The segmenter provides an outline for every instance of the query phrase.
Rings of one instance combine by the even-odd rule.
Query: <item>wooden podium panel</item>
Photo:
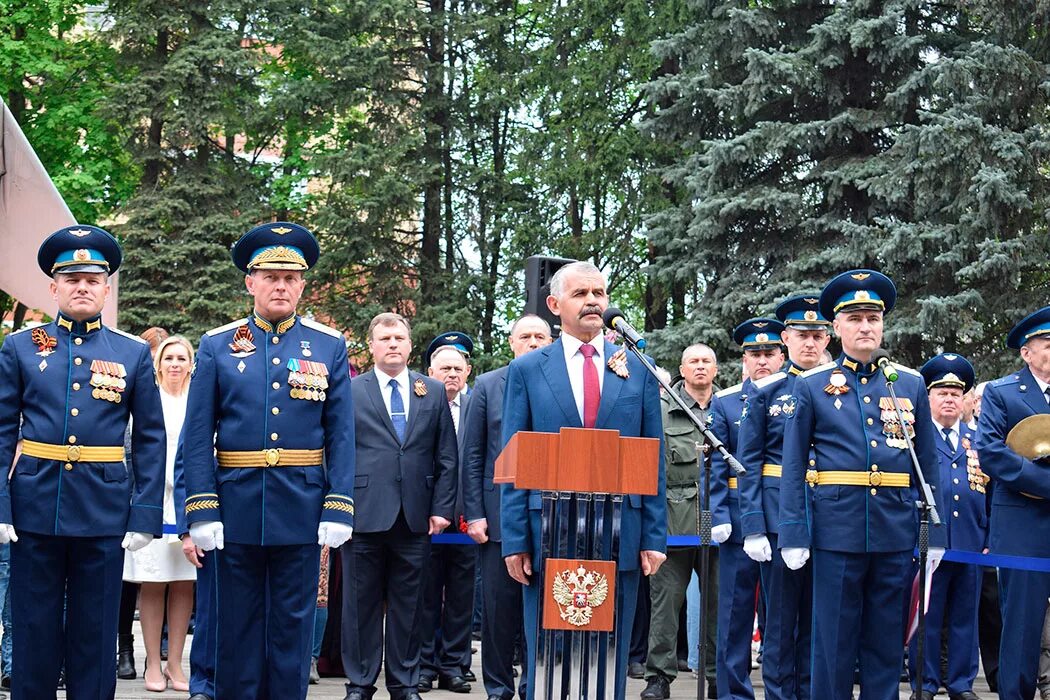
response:
[[[612,561],[561,559],[546,560],[544,572],[543,628],[554,630],[608,632],[613,630],[616,601],[616,563]]]
[[[520,431],[513,436],[495,462],[494,483],[511,483],[520,489],[617,494],[655,495],[657,491],[660,440],[652,438],[621,437],[619,431],[563,427],[559,433]]]

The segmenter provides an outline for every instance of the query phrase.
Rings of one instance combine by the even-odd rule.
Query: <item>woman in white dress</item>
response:
[[[181,666],[189,618],[193,603],[193,587],[197,571],[183,554],[183,545],[176,530],[175,507],[173,498],[174,466],[179,437],[185,417],[189,384],[194,351],[189,341],[178,335],[163,340],[153,358],[161,396],[167,440],[166,473],[163,512],[164,534],[143,549],[126,553],[123,577],[125,581],[141,583],[139,606],[140,620],[146,651],[145,688],[150,691],[161,692],[167,689],[169,680],[175,690],[188,690],[188,683]],[[162,670],[160,649],[164,617],[166,591],[168,619],[168,666]]]

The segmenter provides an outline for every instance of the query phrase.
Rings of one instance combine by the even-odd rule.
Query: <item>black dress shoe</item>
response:
[[[434,679],[429,677],[424,676],[420,676],[419,680],[417,684],[417,689],[419,693],[424,693],[433,690],[434,684]]]
[[[189,700],[213,700],[211,697],[203,693],[197,693],[190,696]]]
[[[690,668],[688,660],[679,658],[677,661],[677,668],[679,672],[689,672],[693,669]]]
[[[453,676],[449,677],[440,677],[438,681],[438,689],[446,689],[456,693],[469,693],[471,690],[471,684],[462,676]]]
[[[347,690],[344,700],[369,700],[369,696],[364,690],[357,688]]]
[[[647,679],[647,687],[641,692],[640,697],[644,699],[651,699],[662,700],[670,698],[670,682],[668,678],[662,674],[658,674]]]
[[[463,674],[463,678],[467,681],[472,683],[477,681],[476,675],[468,668]]]
[[[927,690],[921,691],[921,695],[913,692],[910,697],[910,700],[934,700],[934,693]]]
[[[718,694],[716,683],[714,679],[707,680],[707,696],[708,700],[717,700]]]
[[[957,694],[949,694],[949,700],[980,700],[979,696],[971,690],[967,690]]]
[[[643,679],[645,674],[645,669],[644,665],[638,662],[630,662],[628,669],[628,677],[635,679]]]
[[[406,692],[400,696],[399,700],[421,700],[419,693],[411,690]]]

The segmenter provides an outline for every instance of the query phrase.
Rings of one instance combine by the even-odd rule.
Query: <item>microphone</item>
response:
[[[604,324],[609,328],[617,332],[629,343],[640,349],[646,348],[646,340],[632,327],[618,308],[614,307],[608,307],[605,311],[602,316]]]
[[[898,381],[898,374],[896,369],[887,355],[884,354],[877,359],[877,365],[884,375],[887,381],[891,383]]]

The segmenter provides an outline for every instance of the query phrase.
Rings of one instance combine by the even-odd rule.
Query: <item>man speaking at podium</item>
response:
[[[608,305],[604,275],[591,263],[575,262],[560,268],[551,278],[548,308],[561,319],[562,336],[555,343],[518,358],[509,365],[506,383],[502,438],[504,446],[517,431],[559,432],[562,426],[618,430],[621,436],[662,439],[661,409],[657,382],[631,353],[618,353],[615,345],[604,340],[602,314]],[[624,699],[628,649],[640,574],[652,575],[665,559],[666,511],[663,453],[661,449],[657,495],[625,497],[623,502],[619,552],[610,557],[617,560],[615,699]],[[543,565],[540,556],[542,493],[517,489],[505,483],[501,497],[503,551],[509,574],[523,585],[529,700],[534,697],[536,685],[534,678]]]

